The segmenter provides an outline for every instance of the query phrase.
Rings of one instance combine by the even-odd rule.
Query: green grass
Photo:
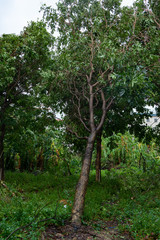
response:
[[[140,240],[147,236],[151,237],[148,239],[160,239],[160,176],[147,173],[140,173],[137,169],[131,168],[127,169],[106,171],[102,171],[102,183],[95,183],[95,172],[91,171],[86,197],[83,221],[108,220],[116,219],[118,221],[120,230],[124,231],[126,230],[130,232],[135,239]],[[9,189],[0,186],[0,239],[6,239],[9,234],[17,228],[32,223],[31,225],[22,230],[15,232],[10,239],[17,239],[21,237],[24,239],[38,239],[41,233],[44,229],[46,223],[64,224],[65,219],[71,218],[71,207],[69,204],[66,208],[58,202],[62,199],[66,199],[69,203],[73,203],[75,189],[78,178],[78,175],[58,177],[47,172],[36,176],[30,173],[8,172],[6,174],[6,182],[5,182]],[[42,220],[48,218],[54,218],[45,222],[39,222]],[[11,196],[14,192],[15,196]]]
[[[70,207],[64,208],[65,207],[58,202],[62,199],[67,199],[72,202],[74,194],[74,190],[77,178],[71,176],[69,179],[68,177],[62,178],[58,178],[48,173],[41,174],[35,177],[33,174],[26,173],[6,172],[6,183],[9,189],[9,191],[1,186],[0,217],[0,236],[3,236],[4,239],[15,229],[21,226],[26,225],[33,221],[32,227],[25,233],[23,231],[24,239],[38,239],[39,228],[41,227],[43,231],[43,224],[36,225],[37,222],[43,219],[53,217],[54,219],[48,222],[58,223],[62,223],[66,218],[70,217],[70,213],[71,211]],[[19,232],[16,232],[11,239],[15,239],[19,237]],[[12,197],[12,193],[15,193],[15,197]],[[30,237],[28,234],[30,231]],[[35,220],[36,214],[37,216]]]

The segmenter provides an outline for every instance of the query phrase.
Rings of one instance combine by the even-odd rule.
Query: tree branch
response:
[[[15,197],[16,196],[15,193],[13,193],[3,181],[0,181],[0,182],[2,186],[8,190],[8,192],[10,192],[12,196],[12,197]],[[1,155],[0,158],[1,158]],[[1,154],[2,155],[2,154]]]
[[[108,111],[111,106],[113,102],[114,98],[111,99],[110,96],[106,101],[105,98],[103,91],[101,89],[101,98],[103,103],[102,106],[102,113],[103,111],[102,115],[101,120],[96,130],[98,132],[102,127],[105,120],[107,111]],[[106,107],[106,103],[109,101],[110,99],[110,101]]]
[[[16,232],[20,230],[22,230],[32,225],[32,222],[33,224],[36,220],[38,216],[40,211],[51,203],[53,202],[50,202],[48,203],[42,207],[34,217],[34,220],[30,222],[30,223],[23,226],[19,227],[10,233],[6,239],[4,240],[7,240]],[[57,211],[57,205],[56,207],[56,211]],[[56,216],[56,212],[55,213]]]
[[[106,108],[106,111],[108,111],[112,104],[115,98],[113,97],[109,103]]]
[[[74,98],[72,100],[74,105],[75,105],[76,109],[77,109],[78,115],[80,117],[77,117],[83,125],[88,132],[90,132],[90,130],[87,126],[83,120],[80,109],[81,109],[81,101],[79,96],[78,98],[78,95],[71,90],[71,86],[67,85],[69,86],[69,91],[72,93],[73,97],[75,97],[77,100],[78,104],[75,103]],[[77,88],[75,87],[75,83],[74,86],[76,90]]]
[[[83,96],[89,103],[89,99],[85,94],[84,86],[81,87],[83,88],[82,91]]]
[[[78,133],[74,131],[68,127],[65,129],[74,135],[79,139],[86,139],[87,141],[88,137],[87,136],[81,137],[77,134]]]
[[[90,130],[86,125],[82,118],[80,110],[81,105],[80,107],[81,103],[80,105],[80,100],[79,98],[77,110],[78,110],[79,119],[87,131],[90,132]]]
[[[101,90],[101,94],[102,104],[102,116],[99,124],[96,130],[97,132],[102,128],[106,115],[106,102],[105,97],[103,91],[104,90]]]
[[[90,123],[91,131],[94,132],[95,131],[94,116],[94,108],[93,101],[94,99],[93,88],[90,84],[89,86],[90,96],[89,103],[89,107],[90,119]]]

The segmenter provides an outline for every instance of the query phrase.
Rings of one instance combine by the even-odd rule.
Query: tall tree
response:
[[[81,0],[63,0],[58,3],[56,10],[46,6],[43,7],[45,20],[47,21],[53,33],[56,29],[59,34],[57,38],[57,44],[55,47],[57,55],[57,59],[59,66],[56,73],[56,79],[61,90],[67,92],[66,103],[64,106],[64,112],[69,105],[71,114],[78,119],[80,125],[88,134],[83,136],[87,141],[82,167],[81,174],[77,185],[74,204],[72,211],[72,223],[78,226],[81,224],[81,217],[83,212],[85,196],[89,175],[92,155],[95,139],[102,129],[106,117],[114,102],[119,101],[125,93],[127,84],[131,88],[135,86],[140,88],[144,87],[145,73],[144,69],[138,62],[139,56],[143,55],[141,46],[137,38],[140,33],[140,27],[137,28],[137,14],[133,8],[126,8],[120,9],[120,0],[109,1],[89,0],[85,1]],[[78,135],[74,128],[69,130],[77,136]]]
[[[38,87],[43,79],[41,73],[43,71],[48,67],[48,62],[50,58],[50,54],[51,36],[47,31],[43,22],[32,22],[28,27],[24,28],[23,32],[19,36],[12,34],[6,35],[5,33],[0,39],[0,56],[1,60],[0,71],[0,180],[4,180],[4,145],[5,133],[8,126],[12,124],[12,120],[13,114],[18,107],[19,106],[24,107],[24,109],[27,105],[30,109],[32,105],[39,105],[38,101],[34,101],[32,100],[40,96],[37,92]]]

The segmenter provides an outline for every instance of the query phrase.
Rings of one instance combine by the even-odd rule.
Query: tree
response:
[[[50,51],[49,47],[51,44],[52,39],[50,34],[47,31],[43,22],[31,22],[31,24],[23,30],[19,36],[12,34],[6,35],[5,33],[0,39],[0,50],[1,48],[0,56],[1,60],[0,73],[0,180],[4,180],[4,145],[5,133],[8,127],[12,125],[13,121],[13,116],[19,108],[27,108],[31,109],[35,106],[38,107],[40,106],[38,101],[40,97],[40,93],[38,94],[37,90],[41,89],[40,83],[42,83],[43,78],[41,73],[47,68],[50,60]]]
[[[143,46],[143,50],[141,54],[141,59],[140,63],[143,68],[145,69],[147,82],[149,83],[150,81],[150,92],[147,97],[150,104],[153,105],[159,105],[159,85],[160,87],[159,80],[160,70],[159,66],[160,58],[159,50],[160,44],[160,21],[159,16],[160,2],[156,0],[149,0],[147,4],[147,1],[142,0],[137,4],[139,17],[137,14],[138,18],[138,22],[140,34],[139,35],[139,43]]]
[[[48,112],[44,105],[40,107],[37,107],[39,103],[35,106],[37,98],[33,103],[33,98],[27,98],[27,103],[25,105],[21,106],[17,104],[16,107],[12,113],[12,118],[7,126],[5,135],[4,148],[4,153],[5,169],[10,169],[15,170],[17,167],[17,155],[19,159],[19,164],[18,169],[22,171],[24,170],[31,171],[36,170],[37,165],[37,156],[40,152],[40,150],[44,149],[44,145],[42,140],[46,138],[45,133],[46,127],[52,126],[53,130],[57,126],[57,122],[53,113],[54,112]],[[45,153],[43,150],[43,156]]]
[[[83,212],[85,196],[88,180],[94,143],[104,124],[105,120],[109,115],[109,111],[112,107],[114,103],[120,101],[126,90],[126,85],[130,88],[134,87],[142,89],[144,86],[146,74],[142,65],[138,61],[143,57],[144,60],[146,55],[142,54],[143,50],[139,42],[138,37],[140,34],[140,26],[137,27],[137,12],[132,8],[120,8],[120,1],[105,1],[91,0],[85,1],[65,0],[59,2],[56,10],[46,6],[43,7],[45,20],[47,21],[53,34],[56,28],[59,33],[55,47],[59,66],[56,76],[56,80],[61,90],[67,92],[67,97],[63,110],[65,111],[69,105],[71,114],[79,120],[80,125],[88,134],[81,137],[87,140],[87,145],[85,151],[80,178],[76,190],[74,205],[72,211],[72,223],[78,226],[81,224],[81,217]],[[69,130],[78,137],[78,135],[74,128]]]
[[[160,24],[160,2],[157,0],[149,0],[149,10],[151,10],[155,16],[154,20],[157,21],[157,24]],[[160,28],[160,25],[159,26]]]

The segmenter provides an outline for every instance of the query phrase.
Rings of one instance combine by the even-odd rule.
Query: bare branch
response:
[[[92,84],[92,87],[94,87],[98,85],[99,83],[100,82],[95,82],[97,83]]]
[[[106,108],[106,113],[108,111],[112,104],[115,98],[113,97],[109,103],[108,104]]]
[[[133,36],[135,32],[135,30],[137,19],[137,12],[135,10],[134,17],[133,30]]]
[[[69,89],[71,93],[76,99],[78,103],[76,104],[74,100],[74,98],[72,99],[74,105],[76,106],[79,118],[78,116],[78,118],[88,132],[90,132],[90,130],[85,123],[82,117],[81,112],[81,101],[80,97],[76,94],[76,90],[78,94],[78,89],[76,88],[76,84],[74,80],[74,86],[75,92],[73,92],[70,85],[68,85],[69,87]],[[86,96],[87,100],[88,102],[89,100]],[[81,94],[85,95],[84,93]],[[83,90],[82,90],[83,92],[85,91]]]
[[[107,111],[108,111],[111,106],[113,102],[114,98],[111,99],[110,96],[106,101],[105,98],[103,91],[101,91],[101,98],[103,103],[102,106],[102,113],[103,111],[102,115],[101,120],[96,130],[98,132],[102,127],[105,120]],[[106,107],[106,102],[108,102],[109,101],[108,105]]]
[[[105,97],[103,91],[104,90],[101,90],[101,94],[102,104],[102,116],[99,124],[96,130],[97,132],[102,128],[106,115],[106,102]]]
[[[7,191],[11,193],[12,197],[15,197],[16,196],[15,193],[13,193],[3,181],[0,181],[0,183],[3,187],[7,189]],[[1,157],[1,156],[0,155],[0,157]]]
[[[107,71],[111,69],[110,65],[105,71],[100,73],[102,78],[104,78],[104,74],[105,75]],[[113,68],[113,67],[112,66],[112,68]]]
[[[94,131],[95,131],[94,115],[94,108],[93,101],[94,99],[93,88],[90,84],[89,86],[90,94],[89,105],[90,119],[90,125],[92,133]]]
[[[90,129],[88,128],[83,120],[82,115],[81,117],[80,104],[80,99],[78,102],[78,106],[77,110],[78,110],[79,119],[85,128],[86,130],[90,132]]]
[[[10,233],[6,239],[5,240],[11,239],[9,238],[16,232],[20,230],[22,230],[31,226],[36,220],[38,216],[40,211],[47,206],[53,202],[48,202],[50,203],[45,204],[38,212],[34,217],[33,221],[30,222],[30,223],[23,226],[19,227]]]
[[[94,94],[96,101],[95,105],[94,106],[95,109],[98,105],[99,101],[97,97],[97,94]]]
[[[89,103],[89,98],[86,96],[84,86],[81,88],[83,88],[82,91],[83,96]]]
[[[91,34],[91,41],[90,48],[91,52],[90,63],[91,72],[90,70],[89,76],[87,75],[86,74],[87,80],[88,81],[86,82],[91,83],[92,76],[94,71],[93,65],[94,53],[94,44],[93,33],[91,32],[90,36]]]
[[[79,136],[77,132],[74,131],[68,127],[65,129],[74,135],[79,139],[86,139],[87,141],[88,137],[87,136],[81,137]]]

